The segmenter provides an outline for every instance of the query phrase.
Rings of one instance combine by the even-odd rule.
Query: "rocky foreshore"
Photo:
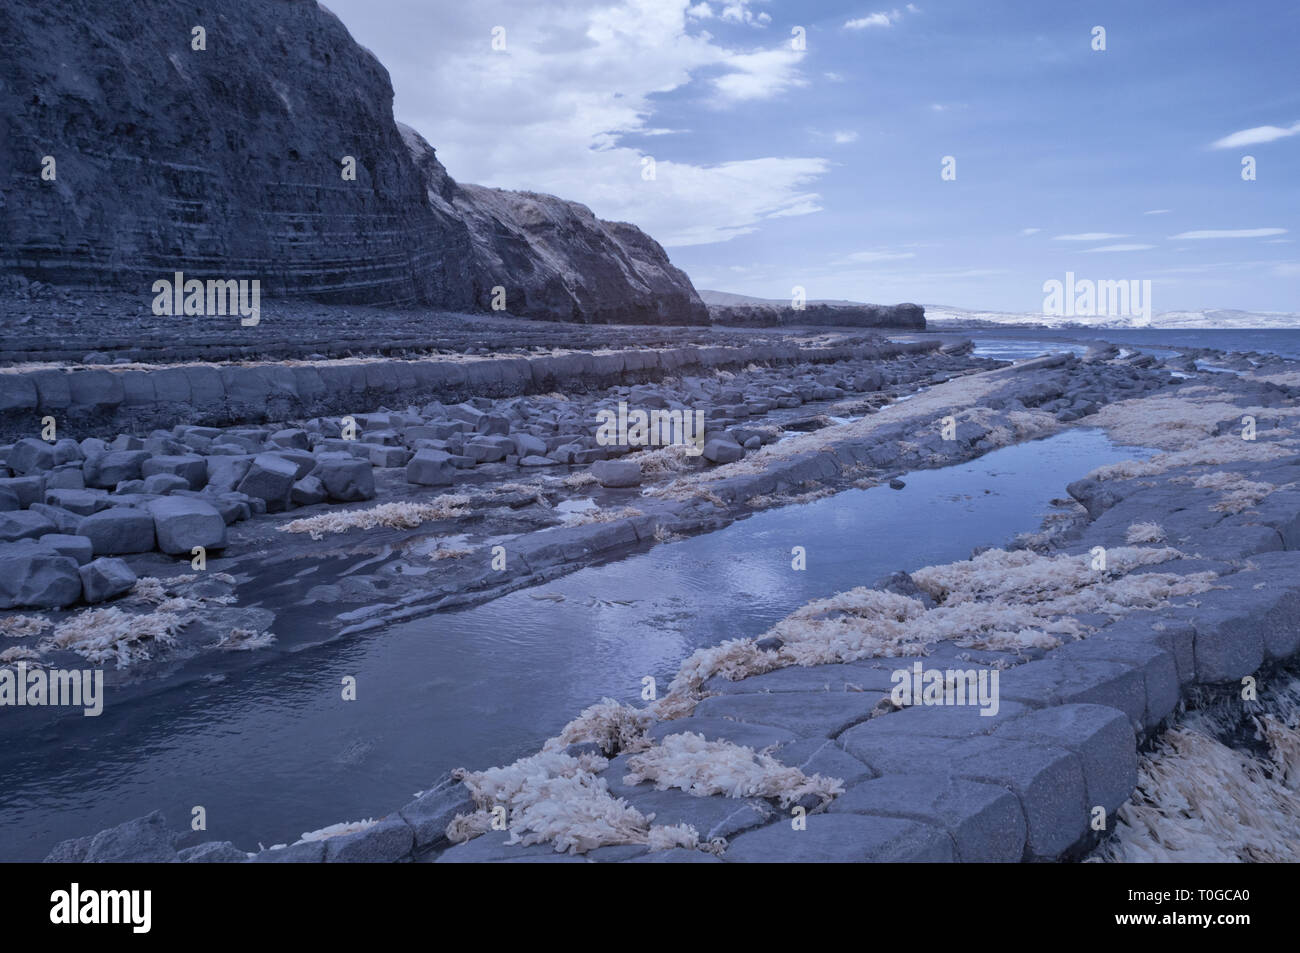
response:
[[[1068,489],[1078,503],[1039,534],[966,562],[903,574],[802,610],[761,639],[742,640],[689,658],[665,697],[643,709],[608,700],[585,713],[541,754],[509,768],[445,778],[404,809],[377,821],[326,829],[296,844],[255,855],[258,860],[570,860],[1059,859],[1081,856],[1101,838],[1133,788],[1138,747],[1158,735],[1191,687],[1261,677],[1296,652],[1300,503],[1293,381],[1270,366],[1268,378],[1186,373],[1100,347],[1083,360],[1062,355],[995,370],[945,353],[830,363],[843,387],[810,378],[804,394],[782,364],[682,383],[684,393],[709,402],[713,445],[697,460],[661,450],[570,458],[590,476],[492,487],[499,474],[453,497],[408,487],[401,499],[442,504],[409,525],[328,516],[365,513],[371,506],[316,504],[300,527],[325,554],[342,554],[377,532],[397,569],[420,538],[453,533],[461,540],[444,582],[394,594],[384,567],[384,592],[318,586],[315,597],[363,604],[338,616],[344,634],[539,581],[591,559],[714,527],[759,508],[954,462],[1070,426],[1104,426],[1119,440],[1166,451],[1151,460],[1081,478]],[[464,480],[452,458],[499,440],[504,458],[474,466],[518,468],[524,457],[514,440],[534,435],[552,454],[551,439],[510,422],[564,417],[564,404],[524,407],[474,399],[457,407],[432,408],[455,429],[461,448],[406,446],[402,430],[433,425],[375,415],[362,419],[363,435],[392,431],[397,439],[363,440],[388,454],[428,459],[428,473]],[[994,717],[975,709],[893,705],[892,674],[913,663],[999,673],[1002,699]],[[162,853],[150,859],[246,859],[249,855],[229,844],[186,847],[155,817],[60,846],[53,858],[126,859],[140,843]],[[269,515],[249,522],[248,553],[224,562],[237,599],[267,558],[257,552],[289,526]],[[577,417],[626,402],[652,407],[670,400],[651,385],[623,386],[569,411]],[[585,483],[603,514],[599,520],[573,522],[546,512]],[[333,450],[333,438],[304,427],[315,464],[354,466],[356,446]],[[507,525],[513,525],[506,572],[489,572],[485,540]],[[551,820],[541,825],[531,777],[549,780]],[[700,772],[705,763],[732,765],[728,780]],[[790,827],[793,807],[808,811],[803,831]],[[1251,416],[1253,440],[1234,432]],[[377,487],[396,486],[379,467]],[[498,807],[509,831],[492,828]]]

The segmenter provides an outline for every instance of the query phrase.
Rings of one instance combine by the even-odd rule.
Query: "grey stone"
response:
[[[581,855],[557,852],[549,843],[527,846],[507,843],[510,836],[507,832],[490,831],[445,850],[436,858],[435,863],[479,863],[488,862],[511,863],[585,863],[586,859]]]
[[[1048,745],[986,737],[976,737],[959,742],[947,767],[953,776],[1008,787],[1019,797],[1027,823],[1026,859],[1056,860],[1086,834],[1089,818],[1084,777],[1078,757],[1066,749]]]
[[[1144,674],[1141,668],[1129,662],[1078,660],[1050,656],[1045,659],[1034,661],[1003,673],[1000,680],[1000,693],[1003,700],[1016,701],[1035,707],[1075,703],[1094,703],[1117,708],[1124,712],[1132,722],[1141,724],[1147,707]]]
[[[369,462],[365,460],[321,460],[314,473],[320,480],[330,498],[342,502],[353,502],[371,499],[376,495],[373,471]]]
[[[810,692],[804,693],[739,694],[723,695],[706,698],[696,706],[694,717],[731,719],[742,722],[771,725],[789,730],[799,737],[815,736],[833,737],[848,728],[871,717],[872,711],[884,694],[877,692]]]
[[[103,490],[81,489],[48,489],[45,494],[44,502],[48,505],[54,506],[80,516],[88,516],[110,506],[107,493]]]
[[[188,863],[227,863],[244,862],[249,859],[248,853],[238,848],[232,843],[228,841],[213,841],[180,850],[177,855],[177,861]]]
[[[40,544],[60,554],[74,559],[82,567],[93,559],[93,549],[91,541],[85,537],[69,534],[59,534],[51,533],[38,538]]]
[[[956,849],[955,859],[961,862],[1019,863],[1023,855],[1027,834],[1026,822],[1017,797],[1004,787],[969,781],[934,772],[922,771],[905,775],[892,774],[854,785],[832,802],[828,813],[862,813],[922,821],[946,830],[952,838]]]
[[[410,855],[414,847],[414,831],[400,816],[392,815],[361,831],[327,838],[326,843],[325,861],[329,863],[379,863],[394,862]]]
[[[177,490],[191,490],[190,485],[184,478],[169,474],[156,474],[146,478],[143,482],[142,492],[147,494],[166,495]]]
[[[141,467],[141,475],[145,478],[165,474],[175,476],[185,480],[190,489],[197,490],[202,489],[208,481],[208,461],[203,457],[196,454],[156,455],[144,461]]]
[[[148,815],[100,832],[92,837],[84,859],[84,863],[150,863],[169,862],[176,859],[177,854],[174,846],[177,835],[167,829],[162,812],[154,811]]]
[[[267,512],[279,512],[288,508],[293,484],[298,478],[296,464],[276,454],[262,453],[254,456],[245,474],[237,486],[238,492],[265,501]]]
[[[58,527],[42,513],[30,511],[16,511],[0,512],[0,542],[12,542],[22,539],[35,539],[43,535],[55,532]]]
[[[26,508],[42,500],[43,484],[42,478],[38,475],[19,477],[8,477],[0,478],[0,489],[8,491],[16,497],[21,508]]]
[[[260,863],[320,863],[324,861],[326,848],[324,841],[317,840],[297,843],[276,849],[268,849],[260,851],[251,858],[249,862]]]
[[[91,604],[102,602],[129,591],[135,584],[137,577],[134,571],[122,560],[118,558],[101,557],[79,567],[84,600]]]
[[[152,501],[146,506],[152,518],[158,548],[169,555],[191,555],[194,547],[201,546],[208,550],[224,549],[227,543],[226,523],[222,515],[213,505],[197,498],[172,496]]]
[[[143,463],[150,458],[150,453],[142,450],[111,450],[103,453],[92,453],[87,455],[83,468],[85,482],[88,487],[111,489],[123,481],[141,479]]]
[[[408,482],[422,486],[449,486],[455,479],[456,467],[451,462],[451,454],[441,450],[418,450],[407,465],[406,477]]]
[[[1010,740],[1022,740],[1051,745],[1071,751],[1078,756],[1083,771],[1088,809],[1101,805],[1109,815],[1128,799],[1137,782],[1136,738],[1126,716],[1116,709],[1098,705],[1080,704],[1061,706],[1035,711],[998,728],[992,737]]]
[[[22,474],[51,470],[56,464],[54,446],[44,440],[28,437],[17,441],[5,456],[5,463],[14,470]]]
[[[57,553],[53,548],[34,543],[0,544],[0,609],[21,607],[44,608],[62,608],[80,599],[82,586],[76,559]]]
[[[640,464],[634,460],[622,460],[618,461],[604,460],[598,460],[591,464],[591,472],[603,487],[614,488],[636,487],[642,483],[642,474]]]
[[[952,840],[944,831],[934,826],[914,821],[868,815],[827,813],[807,815],[805,830],[795,830],[789,820],[781,820],[760,829],[739,835],[730,844],[722,857],[727,862],[768,863],[872,863],[949,862],[955,859]]]
[[[702,456],[711,463],[722,464],[733,462],[742,458],[745,451],[734,439],[725,434],[717,435],[711,435],[705,440],[702,452]]]
[[[322,482],[316,476],[307,476],[294,483],[291,493],[291,502],[297,506],[305,506],[317,504],[325,501],[328,495]]]
[[[415,849],[424,849],[446,842],[446,827],[457,814],[471,814],[476,808],[466,788],[460,782],[451,782],[434,788],[403,807],[399,813],[413,831]]]
[[[78,525],[76,534],[90,538],[95,556],[149,552],[154,549],[156,540],[153,517],[146,511],[127,507],[115,507],[83,518]]]

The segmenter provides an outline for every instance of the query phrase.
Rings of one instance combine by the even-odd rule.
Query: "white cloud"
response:
[[[1115,244],[1085,250],[1085,253],[1112,252],[1126,252],[1146,250],[1156,247],[1149,244]]]
[[[1157,215],[1168,214],[1173,210],[1167,209],[1154,209],[1143,212],[1144,215]]]
[[[401,31],[376,21],[369,0],[328,0],[359,42],[375,51],[393,78],[396,117],[424,134],[456,180],[498,187],[546,192],[586,204],[601,218],[633,222],[665,246],[719,242],[757,229],[765,220],[813,213],[821,209],[813,183],[830,168],[826,160],[814,157],[757,155],[719,164],[697,164],[676,158],[677,140],[654,119],[658,95],[679,90],[703,94],[714,108],[762,100],[805,83],[797,68],[802,54],[787,48],[772,50],[734,49],[698,28],[702,4],[696,0],[555,0],[543,6],[532,0],[501,0],[496,14],[507,27],[507,50],[493,52],[481,16],[468,5],[436,6],[413,0],[403,5]],[[643,180],[641,159],[647,151],[657,161],[654,181]],[[654,135],[653,147],[632,148],[625,140]]]
[[[1053,240],[1062,241],[1098,241],[1125,238],[1129,235],[1112,233],[1096,232],[1086,233],[1068,234],[1055,236]]]
[[[868,263],[905,260],[915,258],[915,252],[866,251],[849,254],[842,263]]]
[[[822,74],[829,82],[838,83],[844,82],[845,78],[842,74],[835,72],[826,72]]]
[[[1220,230],[1200,230],[1184,232],[1170,237],[1171,240],[1205,239],[1256,238],[1285,234],[1288,230],[1283,228],[1256,228],[1254,229]]]
[[[859,30],[877,27],[888,27],[901,18],[901,14],[897,9],[890,12],[876,12],[860,18],[851,19],[845,22],[844,29]]]
[[[731,55],[725,63],[734,71],[717,78],[712,82],[723,98],[719,105],[748,100],[767,99],[793,87],[807,86],[807,82],[799,74],[796,67],[806,53],[786,48]]]
[[[734,0],[723,6],[720,18],[725,21],[748,24],[758,28],[766,27],[771,21],[770,15],[765,12],[754,14],[749,8],[749,0]]]
[[[713,18],[714,14],[710,5],[704,1],[686,9],[688,17],[696,19],[708,19]]]
[[[833,134],[833,141],[837,144],[847,144],[852,143],[858,140],[859,134],[855,131],[835,131]]]
[[[1042,229],[1037,227],[1030,227],[1022,229],[1021,234],[1023,236],[1030,236],[1038,233],[1042,231]]]
[[[1261,126],[1238,131],[1215,141],[1210,147],[1216,149],[1238,148],[1244,146],[1263,144],[1300,134],[1300,121],[1288,127],[1281,127],[1269,125]]]
[[[1293,262],[1289,263],[1280,263],[1274,267],[1273,274],[1279,277],[1295,277],[1300,276],[1300,262]]]

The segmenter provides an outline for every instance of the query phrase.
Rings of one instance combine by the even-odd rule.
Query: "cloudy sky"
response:
[[[392,73],[397,118],[422,132],[456,180],[547,192],[582,202],[603,218],[634,222],[656,238],[699,287],[784,298],[799,284],[811,298],[939,303],[980,309],[1038,311],[1051,278],[1150,279],[1155,311],[1203,308],[1300,311],[1300,72],[1296,56],[1300,6],[1295,0],[1087,0],[925,0],[899,5],[831,0],[325,0],[360,42],[374,52]],[[1245,156],[1254,156],[1255,180],[1241,177]],[[955,179],[941,177],[945,156],[955,159]],[[1097,26],[1105,28],[1105,51],[1093,50]]]

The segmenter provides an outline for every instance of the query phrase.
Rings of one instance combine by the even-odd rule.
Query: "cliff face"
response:
[[[710,304],[708,308],[712,323],[731,326],[828,326],[924,330],[926,326],[924,308],[916,304],[906,303],[890,306],[862,304],[821,304],[809,303],[804,309],[796,311],[793,307],[768,304]]]
[[[430,147],[415,131],[402,125],[402,134],[415,162],[424,171],[429,205],[440,217],[463,221],[470,234],[469,272],[472,299],[481,310],[492,308],[493,287],[504,288],[506,311],[544,319],[595,323],[708,324],[708,312],[685,274],[671,264],[660,245],[631,224],[600,221],[586,206],[547,195],[457,184],[449,178]]]
[[[385,68],[316,0],[134,0],[122,4],[91,0],[6,0],[0,7],[0,115],[5,117],[0,162],[0,270],[58,285],[148,292],[153,281],[182,270],[188,278],[258,278],[266,295],[379,305],[422,304],[451,309],[487,308],[493,286],[504,286],[509,313],[545,318],[597,322],[706,323],[708,314],[685,275],[670,265],[660,246],[632,226],[600,222],[585,207],[546,196],[457,186],[422,139],[393,122],[391,85]],[[343,156],[355,157],[355,182],[343,179]],[[192,49],[192,29],[205,29],[206,50]],[[41,178],[45,155],[55,160],[53,181]]]

